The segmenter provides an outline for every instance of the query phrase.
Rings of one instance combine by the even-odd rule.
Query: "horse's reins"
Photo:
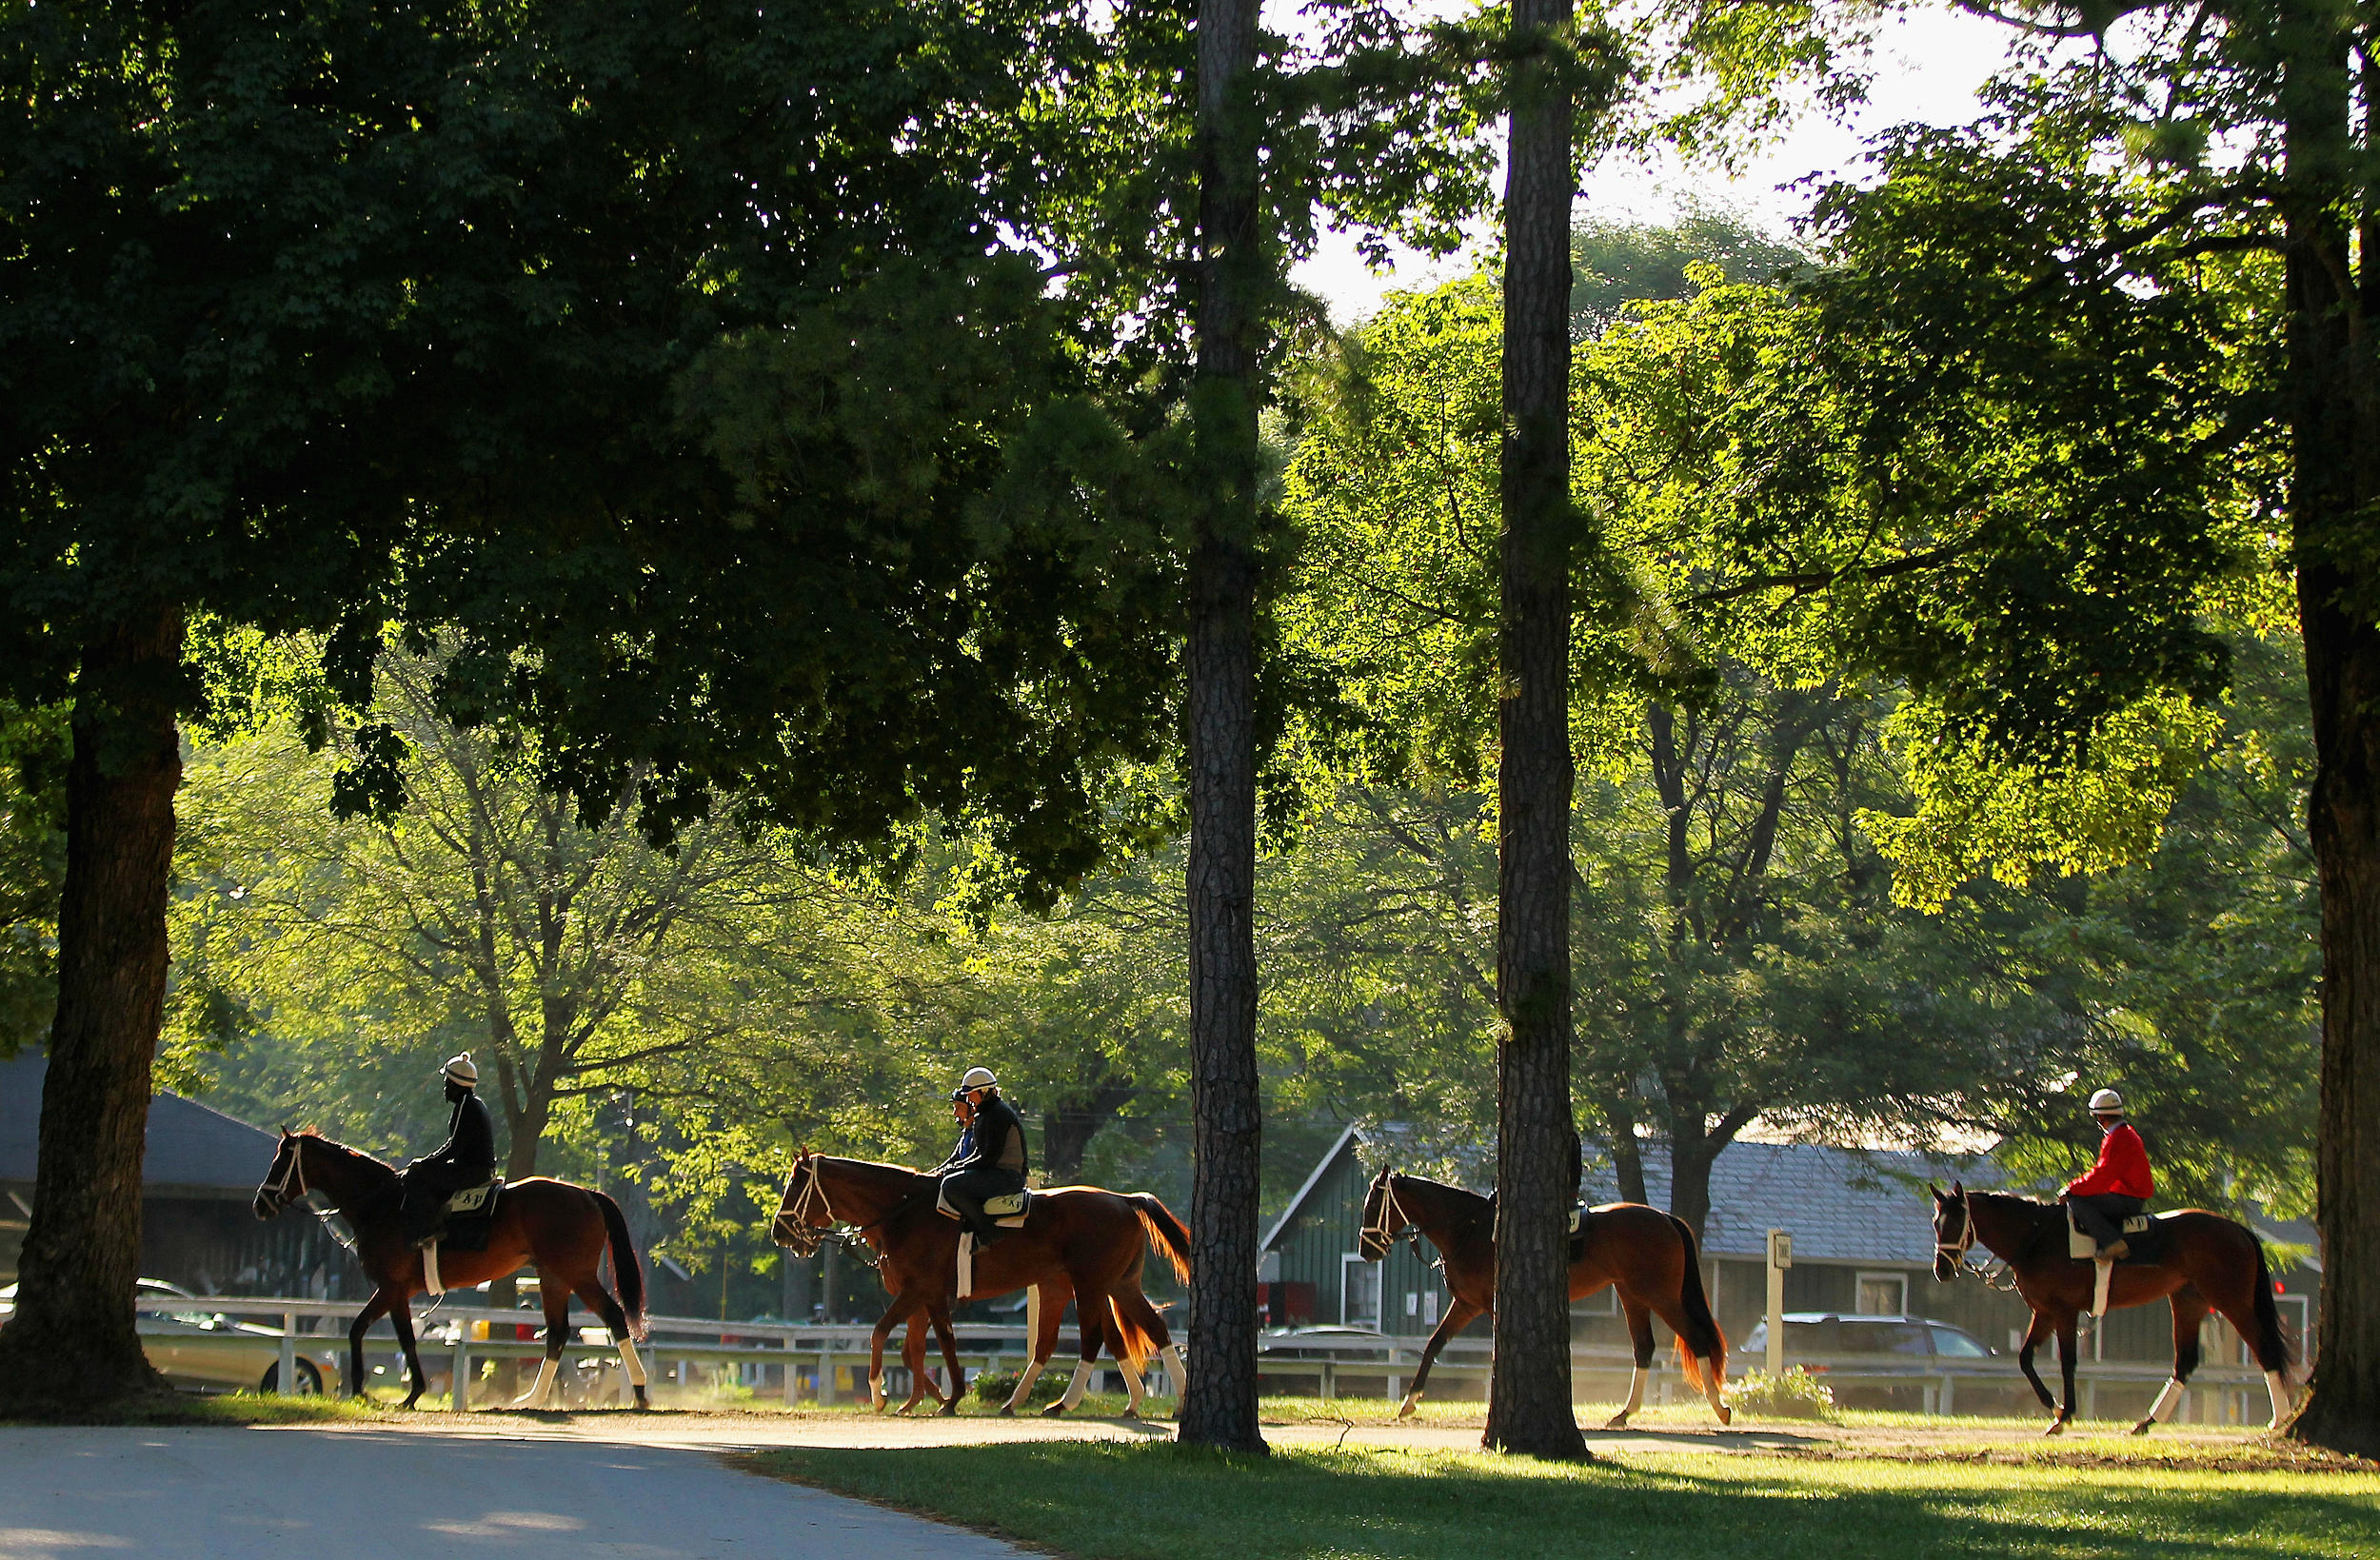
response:
[[[1972,1193],[1962,1186],[1958,1191],[1958,1204],[1962,1227],[1960,1238],[1955,1241],[1945,1241],[1937,1237],[1935,1243],[1937,1255],[1949,1257],[1954,1262],[1954,1274],[1969,1274],[1985,1283],[1988,1288],[2007,1293],[2015,1292],[2016,1286],[2013,1278],[2007,1283],[1994,1282],[1990,1269],[1969,1266],[1965,1258],[1975,1243],[1976,1234],[1971,1200]],[[2002,1258],[1996,1259],[2003,1270],[2013,1271],[2013,1264]]]
[[[834,1210],[814,1155],[794,1173],[806,1169],[807,1176],[791,1208],[780,1214],[779,1222],[792,1221],[796,1229],[809,1233],[811,1251],[827,1238],[836,1238],[847,1247],[857,1243],[867,1254],[862,1258],[873,1266],[881,1265],[881,1258],[865,1236],[917,1203],[939,1185],[932,1178],[871,1222],[855,1224],[845,1220]],[[814,1222],[810,1216],[813,1208],[824,1214],[823,1222]]]
[[[303,1173],[303,1147],[306,1140],[303,1136],[292,1137],[288,1166],[278,1180],[267,1182],[262,1190],[270,1194],[277,1199],[277,1211],[285,1211],[308,1194],[309,1188],[306,1185]]]

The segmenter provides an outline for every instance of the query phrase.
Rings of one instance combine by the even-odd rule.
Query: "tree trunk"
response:
[[[1557,54],[1572,15],[1571,0],[1517,0],[1512,17],[1520,55],[1513,73],[1502,369],[1503,403],[1499,755],[1498,1136],[1493,1372],[1485,1445],[1504,1451],[1572,1459],[1587,1456],[1572,1406],[1565,1227],[1577,1164],[1570,1098],[1570,881],[1568,837],[1575,777],[1568,727],[1570,613],[1569,376],[1569,217],[1576,181],[1571,144],[1572,106]]]
[[[59,921],[58,995],[40,1118],[36,1189],[13,1317],[0,1333],[0,1412],[51,1412],[167,1389],[145,1356],[131,1310],[140,1256],[145,1132],[169,962],[167,914],[181,766],[175,720],[183,631],[179,611],[160,609],[86,645],[72,722],[73,749],[68,782],[68,861]]]
[[[1206,486],[1192,552],[1186,667],[1191,839],[1187,862],[1195,1153],[1188,1381],[1180,1408],[1180,1441],[1247,1451],[1266,1451],[1258,1419],[1256,1274],[1259,1235],[1261,1107],[1255,1048],[1258,987],[1253,924],[1255,826],[1254,687],[1259,369],[1268,265],[1259,230],[1258,135],[1246,85],[1256,61],[1258,0],[1201,0],[1198,21],[1199,268],[1198,361],[1192,409],[1196,468]]]
[[[1625,1201],[1643,1203],[1648,1202],[1641,1144],[1636,1133],[1637,1123],[1635,1111],[1620,1100],[1606,1104],[1605,1115],[1609,1135],[1609,1149],[1616,1175],[1618,1196]]]
[[[2374,632],[2369,512],[2380,496],[2380,398],[2369,316],[2345,290],[2352,274],[2348,229],[2330,207],[2302,193],[2291,207],[2286,258],[2291,470],[2290,504],[2316,762],[2309,810],[2322,898],[2323,1043],[2317,1167],[2324,1275],[2315,1379],[2292,1430],[2297,1437],[2350,1453],[2380,1456],[2380,632]],[[2350,151],[2347,40],[2290,7],[2282,17],[2318,41],[2290,58],[2283,90],[2291,183],[2324,189]],[[2375,259],[2366,248],[2367,293]]]
[[[1046,1185],[1071,1184],[1079,1179],[1089,1143],[1134,1096],[1136,1091],[1132,1083],[1106,1077],[1085,1092],[1062,1097],[1044,1111],[1042,1167]]]

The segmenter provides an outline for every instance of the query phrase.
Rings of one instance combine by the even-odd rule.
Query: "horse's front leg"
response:
[[[1452,1300],[1444,1315],[1427,1342],[1417,1372],[1398,1412],[1398,1418],[1412,1417],[1424,1393],[1428,1378],[1435,1362],[1447,1343],[1482,1312],[1482,1307],[1457,1294]]]
[[[942,1348],[947,1373],[946,1378],[950,1389],[940,1412],[946,1415],[955,1415],[965,1389],[965,1374],[959,1357],[948,1304],[939,1301],[928,1305],[928,1314]]]
[[[2075,1411],[2075,1377],[2079,1353],[2076,1314],[2070,1312],[2056,1328],[2063,1388],[2062,1404],[2056,1419],[2048,1433],[2061,1433],[2073,1418]]]
[[[412,1409],[427,1388],[427,1376],[418,1354],[416,1336],[409,1309],[409,1296],[400,1293],[395,1295],[389,1308],[390,1316],[406,1360],[411,1384],[408,1394],[404,1403],[406,1409]],[[467,1407],[467,1383],[458,1387],[457,1404]]]
[[[349,1396],[361,1398],[367,1396],[367,1381],[365,1356],[365,1338],[374,1321],[390,1309],[390,1290],[385,1286],[375,1290],[350,1325],[349,1333],[350,1344]]]
[[[888,1405],[883,1384],[883,1351],[891,1333],[916,1311],[921,1303],[917,1296],[905,1291],[895,1293],[893,1300],[872,1330],[869,1372],[871,1401],[875,1412],[883,1412]]]
[[[2017,1358],[2020,1369],[2035,1392],[2042,1406],[2055,1412],[2056,1401],[2038,1373],[2034,1361],[2037,1347],[2053,1333],[2053,1325],[2048,1313],[2036,1311],[2032,1315],[2028,1329],[2018,1350]]]
[[[939,1405],[941,1400],[926,1372],[924,1361],[928,1305],[912,1313],[908,1319],[902,1349],[902,1361],[911,1372],[912,1389],[908,1397],[897,1412],[904,1415],[911,1413],[919,1403],[931,1392]]]

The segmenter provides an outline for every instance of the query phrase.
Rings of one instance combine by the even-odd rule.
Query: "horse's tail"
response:
[[[1130,1195],[1127,1200],[1132,1203],[1152,1246],[1169,1260],[1178,1278],[1185,1284],[1191,1276],[1190,1257],[1191,1241],[1188,1230],[1159,1197],[1149,1192]]]
[[[2253,1306],[2257,1335],[2253,1346],[2261,1369],[2288,1375],[2292,1362],[2291,1353],[2280,1320],[2264,1243],[2251,1232],[2256,1254]]]
[[[614,1271],[614,1283],[628,1322],[631,1337],[641,1341],[648,1335],[645,1281],[622,1209],[612,1197],[597,1189],[590,1194],[598,1203],[605,1221]]]
[[[1682,1372],[1696,1390],[1703,1390],[1703,1368],[1706,1361],[1716,1382],[1724,1385],[1728,1340],[1710,1309],[1699,1269],[1698,1244],[1690,1226],[1680,1217],[1668,1214],[1683,1246],[1680,1307],[1688,1328],[1678,1335],[1676,1350]]]
[[[1141,1372],[1147,1361],[1157,1351],[1157,1340],[1142,1325],[1132,1318],[1111,1294],[1107,1299],[1105,1307],[1114,1325],[1108,1340],[1113,1353],[1128,1360],[1134,1372]]]

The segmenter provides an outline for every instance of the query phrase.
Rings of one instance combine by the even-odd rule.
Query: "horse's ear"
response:
[[[1937,1204],[1943,1200],[1943,1194],[1930,1179],[1927,1185],[1928,1191]]]
[[[1963,1195],[1963,1181],[1954,1181],[1951,1195],[1955,1196]]]

